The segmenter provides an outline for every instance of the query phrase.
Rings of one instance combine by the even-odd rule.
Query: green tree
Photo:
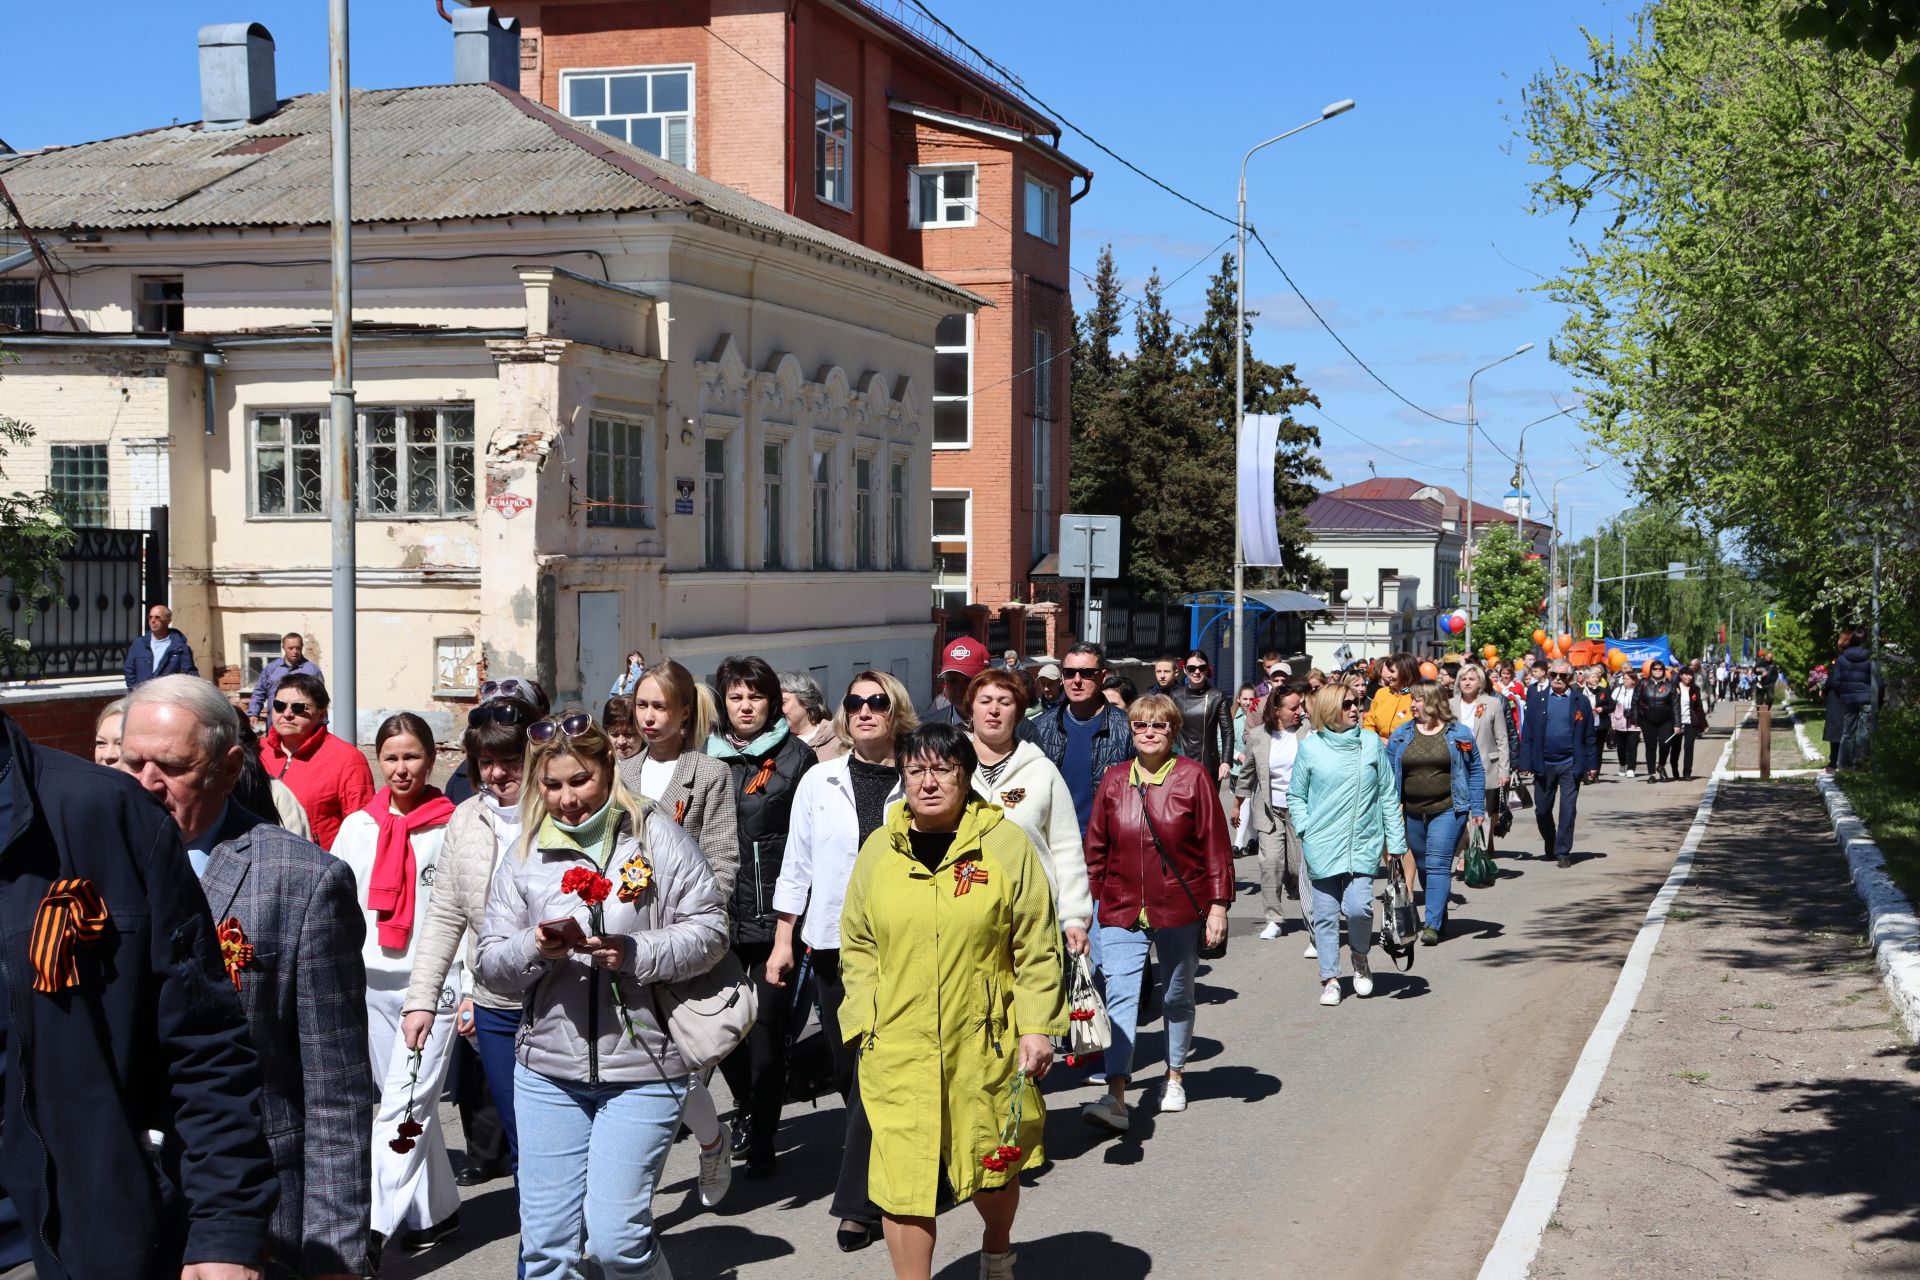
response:
[[[1510,525],[1498,524],[1477,535],[1473,566],[1475,592],[1480,602],[1474,621],[1476,644],[1494,643],[1502,657],[1519,658],[1531,649],[1533,632],[1541,626],[1539,604],[1546,592],[1546,568],[1540,561],[1529,558],[1516,530]]]
[[[58,498],[49,490],[31,494],[16,490],[0,493],[0,580],[21,599],[20,621],[30,624],[44,608],[54,607],[62,582],[61,558],[76,537],[60,516]],[[12,679],[34,672],[38,666],[25,641],[6,626],[0,624],[0,674]],[[14,449],[30,444],[35,433],[28,424],[0,414],[0,465]],[[5,349],[0,349],[0,367],[14,358]],[[0,467],[0,482],[5,480],[4,467]]]
[[[1222,522],[1222,497],[1233,475],[1230,441],[1196,415],[1186,371],[1187,339],[1174,329],[1156,270],[1143,287],[1143,299],[1136,312],[1134,352],[1119,375],[1117,398],[1126,437],[1127,479],[1136,497],[1122,514],[1133,516],[1123,524],[1126,580],[1141,594],[1177,594],[1231,578],[1231,493],[1226,493],[1227,522]]]
[[[1920,157],[1920,4],[1912,0],[1804,0],[1784,6],[1778,14],[1780,29],[1789,40],[1818,40],[1835,53],[1856,52],[1882,65],[1898,54],[1901,60],[1894,78],[1897,84],[1912,91],[1902,125],[1905,154],[1909,161]]]
[[[1069,484],[1071,510],[1078,513],[1121,514],[1132,512],[1130,464],[1136,442],[1130,439],[1119,397],[1120,375],[1126,361],[1111,345],[1122,331],[1122,294],[1111,246],[1103,246],[1095,268],[1093,306],[1076,317],[1071,372],[1071,466]]]

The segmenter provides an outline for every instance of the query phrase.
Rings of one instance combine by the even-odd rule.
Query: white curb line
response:
[[[1820,753],[1811,743],[1797,714],[1793,710],[1793,703],[1789,699],[1785,704],[1796,739],[1804,758],[1822,766],[1827,763],[1827,757]]]
[[[1835,837],[1847,857],[1852,885],[1867,907],[1870,937],[1887,992],[1910,1037],[1920,1040],[1920,922],[1911,903],[1887,873],[1884,856],[1862,821],[1856,816],[1841,787],[1830,777],[1823,777],[1817,782],[1833,824]]]
[[[1697,847],[1705,834],[1720,784],[1742,728],[1738,721],[1715,767],[1668,878],[1652,903],[1624,963],[1612,995],[1601,1014],[1546,1125],[1499,1232],[1478,1273],[1479,1280],[1523,1280],[1535,1259],[1568,1177],[1580,1130],[1597,1093],[1618,1041],[1628,1023],[1662,933],[1668,908],[1689,876]]]

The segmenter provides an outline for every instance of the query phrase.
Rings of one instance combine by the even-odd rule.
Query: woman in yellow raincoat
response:
[[[904,737],[897,752],[906,802],[864,843],[852,872],[841,920],[842,1035],[860,1054],[860,1093],[873,1132],[868,1194],[884,1214],[884,1236],[898,1280],[928,1280],[942,1190],[956,1203],[972,1199],[983,1220],[981,1277],[1002,1280],[1013,1276],[1010,1237],[1019,1197],[1019,1172],[1042,1165],[1043,1106],[1037,1084],[1052,1065],[1051,1039],[1068,1031],[1056,908],[1039,857],[1021,828],[971,791],[977,757],[959,727],[932,723]]]

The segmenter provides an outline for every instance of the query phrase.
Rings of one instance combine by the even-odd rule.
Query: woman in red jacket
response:
[[[375,794],[368,760],[352,741],[331,735],[326,727],[329,699],[324,685],[318,678],[301,672],[285,675],[271,697],[269,730],[261,746],[260,761],[269,776],[281,780],[294,794],[308,815],[314,843],[330,851],[344,818],[367,807]]]
[[[1102,974],[1113,1041],[1103,1057],[1110,1094],[1082,1109],[1086,1122],[1116,1131],[1127,1131],[1130,1121],[1125,1101],[1144,967],[1150,945],[1158,950],[1161,1006],[1168,1034],[1167,1069],[1159,1100],[1160,1113],[1179,1112],[1187,1105],[1181,1076],[1194,1029],[1193,984],[1201,945],[1216,946],[1226,937],[1228,907],[1236,894],[1227,827],[1214,779],[1199,762],[1173,754],[1181,732],[1182,715],[1171,698],[1154,692],[1136,699],[1128,708],[1136,759],[1106,769],[1095,795],[1085,848],[1088,876],[1096,904],[1095,957]]]

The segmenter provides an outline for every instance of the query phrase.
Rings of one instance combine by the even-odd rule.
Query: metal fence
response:
[[[8,579],[0,579],[0,622],[28,647],[7,657],[8,679],[32,679],[112,675],[122,671],[128,644],[143,631],[147,602],[167,599],[167,513],[164,507],[152,510],[148,529],[77,528],[75,542],[61,561],[59,589],[31,601]],[[34,607],[32,621],[25,619],[30,604]]]

